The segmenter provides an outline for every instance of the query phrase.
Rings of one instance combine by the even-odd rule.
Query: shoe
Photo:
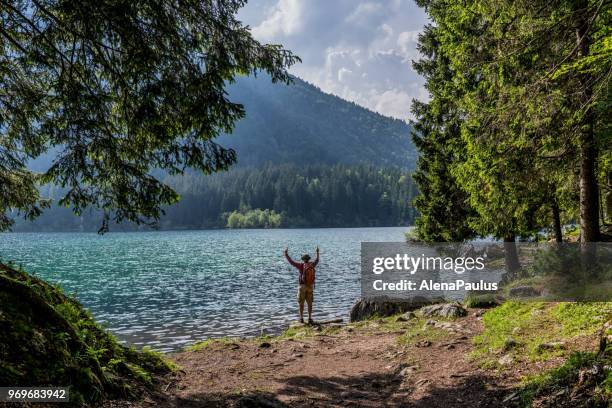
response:
[[[299,319],[299,323],[304,324],[304,320],[305,319],[301,318]]]
[[[315,322],[311,319],[308,319],[308,323],[309,325],[313,325],[314,323]]]

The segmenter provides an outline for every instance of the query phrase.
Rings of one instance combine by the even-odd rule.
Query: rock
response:
[[[448,303],[444,304],[438,304],[422,307],[419,312],[425,317],[434,317],[455,318],[460,317],[467,316],[467,311],[464,307],[457,303]]]
[[[375,298],[361,299],[352,307],[350,315],[350,321],[353,322],[366,320],[374,316],[382,317],[386,317],[418,309],[423,306],[433,303],[432,299],[430,299],[423,297],[416,297],[408,300],[391,300],[387,298]]]
[[[271,343],[267,342],[263,342],[259,344],[259,348],[269,348],[271,347]]]
[[[484,309],[479,309],[475,311],[473,315],[476,317],[482,317],[486,312],[486,310]]]
[[[418,367],[416,366],[409,366],[404,368],[399,372],[399,376],[400,376],[404,377],[413,373],[417,371]]]
[[[303,354],[301,353],[295,353],[297,354],[293,354],[292,357],[297,358],[302,358],[303,356]]]
[[[422,348],[431,346],[431,341],[427,340],[421,340],[417,342],[416,341],[415,346],[418,347]]]
[[[468,334],[472,332],[470,330],[465,328],[461,325],[457,323],[449,322],[435,322],[434,327],[446,330],[453,332],[462,333],[466,333]]]
[[[520,344],[516,341],[516,340],[511,337],[509,337],[505,340],[503,348],[504,351],[509,351],[509,350],[514,348]]]
[[[425,323],[424,325],[425,327],[430,326],[434,326],[436,325],[436,321],[431,319],[428,319]]]
[[[515,297],[513,298],[520,297],[518,298],[529,297],[536,297],[541,295],[540,291],[531,286],[516,286],[518,287],[511,288],[509,292],[509,297]]]
[[[405,322],[416,318],[417,317],[415,313],[411,311],[409,312],[407,312],[401,315],[396,318],[396,322]]]
[[[512,356],[508,354],[506,354],[499,359],[498,362],[500,365],[504,366],[512,364],[513,360]]]
[[[565,347],[565,343],[563,342],[550,342],[548,343],[543,343],[538,345],[537,349],[538,351],[553,350],[557,350],[564,349]]]

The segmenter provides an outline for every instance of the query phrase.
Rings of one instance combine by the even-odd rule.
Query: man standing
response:
[[[298,298],[300,318],[300,323],[304,323],[303,315],[304,305],[305,301],[308,305],[308,324],[313,324],[312,315],[313,292],[314,288],[316,267],[319,261],[319,249],[317,246],[316,251],[316,258],[314,262],[310,262],[310,255],[306,254],[301,257],[302,263],[294,261],[288,254],[288,248],[285,249],[284,254],[289,263],[299,271],[299,279]]]

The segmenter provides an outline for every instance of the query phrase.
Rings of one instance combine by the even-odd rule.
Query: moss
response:
[[[156,378],[172,371],[174,367],[165,361],[160,355],[149,350],[138,351],[121,345],[115,337],[96,323],[89,312],[74,299],[63,294],[60,288],[49,284],[23,271],[0,264],[0,383],[18,386],[69,386],[72,404],[92,403],[107,398],[136,398],[142,390],[155,385]]]

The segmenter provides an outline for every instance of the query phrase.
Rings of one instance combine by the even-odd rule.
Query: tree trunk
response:
[[[561,227],[560,212],[558,204],[556,200],[554,200],[551,206],[552,208],[552,212],[554,227],[555,237],[555,241],[559,243],[563,241],[562,229]]]
[[[511,235],[504,237],[504,249],[506,270],[510,279],[514,278],[515,274],[521,267],[518,256],[516,244],[515,239],[515,235]]]
[[[581,242],[595,242],[600,240],[599,217],[599,208],[598,185],[596,172],[597,148],[594,133],[593,121],[594,121],[593,109],[589,106],[593,92],[591,82],[591,74],[581,74],[580,81],[582,88],[582,97],[578,104],[587,106],[586,111],[580,125],[580,208]],[[576,30],[576,38],[579,56],[583,57],[589,54],[590,39],[588,33],[588,17],[584,12],[588,7],[588,1],[582,1],[577,6],[577,11],[581,14]]]

